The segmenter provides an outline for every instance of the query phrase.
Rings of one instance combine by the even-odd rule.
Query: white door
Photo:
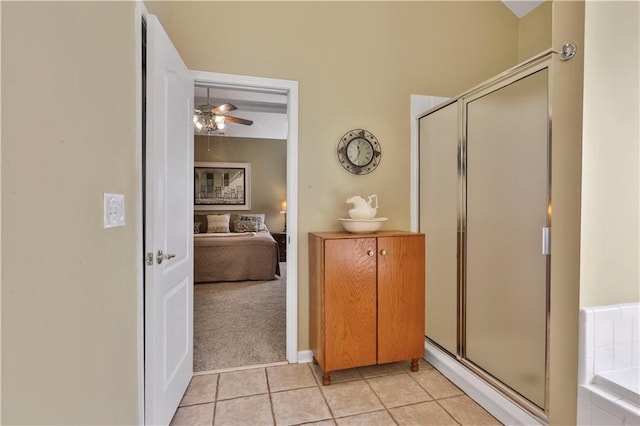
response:
[[[193,188],[193,99],[194,83],[191,75],[155,16],[149,15],[147,21],[147,66],[146,115],[145,232],[145,420],[147,424],[168,425],[193,374],[193,327],[192,198]]]

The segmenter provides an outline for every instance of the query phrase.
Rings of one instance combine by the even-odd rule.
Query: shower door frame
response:
[[[469,360],[465,358],[466,323],[466,261],[467,257],[466,236],[466,174],[467,120],[466,107],[469,102],[505,87],[544,69],[548,69],[547,88],[547,168],[548,172],[547,187],[547,227],[551,229],[552,200],[551,196],[552,110],[551,112],[552,98],[551,83],[553,79],[552,51],[548,50],[533,58],[425,112],[417,117],[418,122],[424,117],[449,106],[453,103],[457,103],[458,115],[458,192],[457,196],[458,208],[458,218],[457,240],[459,257],[457,261],[457,319],[458,323],[456,328],[457,352],[453,354],[425,335],[430,342],[452,356],[461,364],[470,370],[495,389],[538,419],[545,423],[549,422],[549,379],[550,327],[551,255],[546,256],[545,314],[544,395],[544,407],[540,407],[523,396]]]
[[[467,156],[467,105],[472,102],[517,82],[545,69],[548,69],[547,84],[547,210],[546,228],[551,229],[552,198],[551,193],[551,154],[552,144],[551,135],[552,121],[550,84],[552,77],[551,54],[542,58],[510,71],[504,75],[499,76],[459,97],[460,129],[458,172],[460,185],[459,190],[458,221],[460,225],[458,232],[460,251],[462,255],[458,265],[459,312],[458,323],[458,347],[457,360],[532,414],[548,422],[549,392],[549,368],[550,290],[551,255],[546,255],[545,288],[545,338],[544,407],[540,407],[474,363],[466,357],[466,333],[467,279],[466,269],[468,256],[466,239],[467,233],[467,176],[466,172]]]

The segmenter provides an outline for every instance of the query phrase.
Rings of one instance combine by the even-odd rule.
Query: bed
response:
[[[194,283],[229,281],[262,280],[273,280],[280,274],[278,245],[266,228],[264,230],[255,232],[218,232],[194,233]]]

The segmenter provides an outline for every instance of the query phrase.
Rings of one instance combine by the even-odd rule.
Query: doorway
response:
[[[286,362],[296,363],[298,359],[297,344],[297,198],[297,170],[298,166],[297,149],[298,89],[296,81],[196,71],[192,71],[195,86],[214,87],[229,91],[280,94],[286,98],[286,120],[284,124],[286,128],[286,196],[282,201],[286,202],[286,220],[284,224],[287,230],[284,242],[286,246],[286,262],[280,264],[282,269],[280,277],[286,277],[285,291],[285,321]],[[270,229],[271,233],[280,229]]]

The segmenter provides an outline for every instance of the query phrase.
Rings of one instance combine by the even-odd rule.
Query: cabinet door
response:
[[[376,364],[376,238],[354,238],[346,239],[325,240],[325,274],[324,289],[325,299],[324,303],[325,315],[325,371]],[[373,256],[369,256],[369,251],[373,251]]]
[[[415,235],[398,237],[384,237],[378,238],[378,363],[384,363],[422,357],[424,352],[424,322],[425,278],[424,274],[425,244],[424,235]]]

